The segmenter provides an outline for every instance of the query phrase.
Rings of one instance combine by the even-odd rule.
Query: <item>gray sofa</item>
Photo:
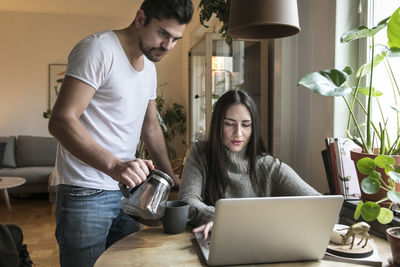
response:
[[[56,157],[57,142],[52,137],[43,137],[21,135],[17,137],[16,136],[0,137],[0,149],[3,148],[3,153],[0,157],[4,159],[0,163],[0,176],[8,176],[21,177],[26,179],[26,183],[24,185],[17,187],[8,189],[9,194],[18,195],[37,193],[47,193],[49,177],[53,171]]]

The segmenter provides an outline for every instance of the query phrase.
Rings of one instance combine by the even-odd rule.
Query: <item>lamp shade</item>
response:
[[[267,39],[287,37],[298,33],[300,30],[298,15],[297,0],[230,0],[230,5],[228,31],[227,34],[233,37],[243,39]]]

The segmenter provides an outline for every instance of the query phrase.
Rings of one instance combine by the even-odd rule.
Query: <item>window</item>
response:
[[[382,62],[374,69],[373,80],[373,86],[376,90],[380,91],[384,94],[379,97],[379,104],[374,98],[373,105],[373,121],[382,121],[386,120],[389,122],[387,126],[392,144],[395,140],[394,139],[397,134],[398,124],[396,116],[400,117],[400,113],[393,110],[392,106],[396,106],[400,111],[400,99],[393,98],[392,90],[399,90],[400,82],[400,57],[390,57],[389,59]],[[371,12],[369,12],[368,20],[370,23],[369,27],[375,26],[384,19],[392,15],[395,10],[399,7],[399,0],[371,0],[369,4]],[[387,33],[386,28],[375,34],[375,46],[376,44],[375,56],[379,50],[378,44],[387,44]],[[397,79],[396,81],[392,79],[391,75],[389,75],[389,71],[393,71],[394,75]],[[382,109],[382,114],[380,111],[380,106]],[[367,45],[370,46],[371,42]]]

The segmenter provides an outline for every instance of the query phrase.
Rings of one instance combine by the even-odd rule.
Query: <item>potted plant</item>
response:
[[[186,121],[186,116],[184,108],[181,104],[177,103],[173,103],[171,106],[165,105],[165,102],[161,95],[156,98],[157,109],[158,111],[160,124],[162,127],[167,148],[169,157],[172,159],[176,158],[177,154],[175,148],[170,144],[176,136],[183,136],[187,130],[185,125]],[[185,140],[182,140],[182,144],[186,146]]]
[[[325,96],[341,97],[348,108],[349,114],[347,118],[347,136],[360,147],[359,151],[351,151],[352,158],[356,165],[359,176],[362,198],[378,197],[375,201],[359,202],[354,215],[357,220],[360,216],[367,221],[372,221],[376,219],[381,223],[389,223],[393,218],[393,214],[390,209],[393,203],[400,203],[400,171],[398,166],[400,159],[395,159],[400,153],[400,110],[398,103],[388,104],[395,115],[395,121],[389,121],[388,114],[382,111],[382,104],[379,100],[380,96],[391,91],[382,92],[373,86],[373,79],[374,69],[380,64],[385,64],[389,78],[393,86],[392,91],[393,95],[392,99],[396,102],[400,95],[400,88],[390,64],[391,57],[399,56],[400,46],[400,7],[391,16],[381,21],[375,27],[369,28],[363,25],[345,33],[341,37],[341,42],[346,43],[364,38],[371,39],[371,44],[368,51],[370,59],[354,73],[351,67],[347,66],[342,70],[336,69],[322,70],[305,75],[297,85],[302,85],[315,93]],[[384,45],[375,43],[375,35],[383,29],[387,29],[388,43]],[[356,107],[360,109],[364,116],[364,121],[359,120],[354,113]],[[388,125],[397,125],[396,133],[391,136],[388,130]],[[364,77],[368,78],[367,85],[363,88],[362,83]],[[374,100],[380,109],[372,110]],[[373,118],[377,114],[381,116],[379,120]],[[393,247],[392,251],[395,261],[396,257]],[[366,99],[366,105],[363,104],[362,98]],[[359,152],[359,160],[354,158]]]
[[[372,137],[374,132],[382,145],[377,153],[382,154],[398,154],[400,151],[400,133],[395,137],[393,144],[388,137],[387,126],[389,122],[385,120],[384,114],[381,114],[384,119],[382,123],[377,123],[372,121],[372,101],[375,98],[379,105],[378,97],[383,94],[372,86],[374,68],[380,63],[384,61],[390,66],[389,58],[393,56],[399,56],[398,49],[400,49],[400,35],[396,32],[400,31],[400,19],[399,8],[392,16],[383,20],[376,26],[370,29],[366,26],[360,26],[348,32],[344,33],[341,37],[341,42],[345,43],[364,38],[372,38],[372,44],[369,51],[371,60],[360,67],[355,74],[349,65],[342,70],[337,69],[323,70],[307,74],[302,78],[298,84],[306,87],[315,93],[326,96],[342,97],[349,111],[349,116],[347,126],[347,135],[351,139],[363,149],[363,151],[369,154],[373,154],[373,146]],[[387,26],[388,32],[389,46],[383,45],[374,45],[374,35]],[[360,107],[364,113],[366,118],[365,125],[365,132],[361,129],[364,124],[358,121],[354,114],[354,110],[356,106]],[[368,86],[364,88],[360,88],[362,78],[369,74],[369,82]],[[354,123],[357,134],[353,136],[350,131],[351,120]],[[363,106],[360,96],[367,96],[367,107]],[[400,96],[399,87],[396,82],[394,93],[396,97]],[[356,82],[354,86],[349,83],[352,74],[355,75]],[[396,81],[393,71],[389,70],[389,77]],[[394,112],[400,112],[400,109],[394,107]],[[350,102],[346,97],[351,94]],[[375,52],[378,47],[379,49],[378,53]]]
[[[390,155],[379,155],[375,157],[364,157],[356,162],[357,169],[366,176],[361,182],[361,190],[369,194],[376,194],[382,189],[386,192],[385,197],[376,202],[368,201],[364,203],[360,201],[357,206],[354,216],[356,220],[361,216],[365,221],[372,221],[376,219],[382,224],[386,224],[392,221],[393,217],[393,213],[390,209],[392,205],[400,203],[400,192],[396,188],[396,184],[400,183],[400,167],[395,168],[400,162],[396,162],[395,158]],[[390,200],[391,204],[387,207],[378,205],[385,200]],[[387,181],[383,181],[381,178],[384,174],[389,175]]]
[[[383,20],[374,27],[360,26],[348,32],[344,33],[341,37],[341,42],[346,43],[363,38],[367,38],[371,39],[372,43],[369,49],[370,60],[359,68],[355,74],[349,65],[342,70],[337,69],[323,70],[307,74],[302,78],[298,84],[306,87],[315,93],[326,96],[342,97],[349,111],[349,115],[347,119],[347,134],[350,139],[360,146],[360,152],[370,155],[376,154],[389,155],[398,155],[400,151],[400,109],[394,103],[392,110],[396,115],[396,122],[389,122],[387,115],[382,112],[381,105],[378,97],[384,94],[373,87],[373,76],[374,70],[380,63],[387,65],[388,76],[393,82],[393,99],[396,100],[400,97],[400,90],[394,73],[390,66],[390,58],[399,55],[398,51],[400,47],[400,9],[397,9],[391,16]],[[374,35],[383,29],[387,29],[388,37],[388,45],[375,45]],[[356,107],[360,109],[365,116],[365,121],[359,121],[355,116],[354,111]],[[388,129],[388,125],[397,125],[396,136],[390,136]],[[361,87],[363,77],[368,76],[369,79],[367,87]],[[376,101],[380,109],[372,110],[372,101]],[[377,121],[373,121],[372,115],[379,114],[381,118]],[[364,96],[367,100],[366,106],[364,106],[362,99]],[[354,124],[355,133],[353,133],[351,123]],[[361,197],[369,199],[364,193]],[[351,82],[354,76],[354,86]],[[352,159],[355,152],[356,151],[352,151]],[[365,157],[364,154],[359,157]]]
[[[391,155],[370,155],[363,157],[356,162],[357,171],[365,176],[360,183],[361,191],[372,195],[376,194],[382,196],[381,192],[384,192],[384,196],[379,200],[375,202],[371,201],[359,201],[354,214],[354,219],[357,220],[361,217],[368,222],[376,220],[382,224],[387,224],[391,222],[394,216],[391,209],[393,204],[400,204],[400,192],[399,188],[400,180],[400,156],[395,157]],[[386,230],[386,235],[391,247],[392,255],[393,258],[389,260],[398,265],[400,264],[400,227],[391,227]],[[382,179],[382,177],[386,177],[386,179]]]

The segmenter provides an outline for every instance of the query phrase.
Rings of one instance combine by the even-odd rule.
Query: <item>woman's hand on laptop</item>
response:
[[[199,232],[203,232],[203,238],[205,241],[208,237],[208,233],[212,231],[213,223],[213,221],[211,221],[207,223],[193,229],[192,232],[195,233]]]

